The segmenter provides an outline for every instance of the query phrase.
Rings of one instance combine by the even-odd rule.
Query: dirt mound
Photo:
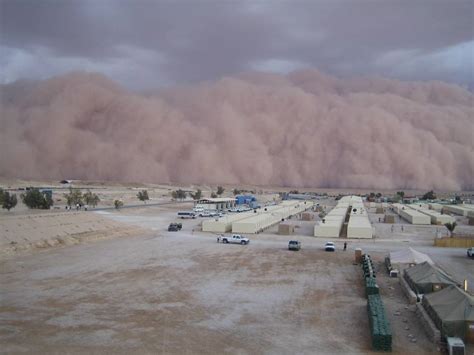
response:
[[[121,236],[127,236],[138,235],[144,233],[143,229],[118,222],[105,218],[95,213],[87,212],[64,212],[60,213],[46,213],[34,215],[10,216],[0,218],[0,258],[15,254],[14,253],[59,246],[77,244],[81,242]]]

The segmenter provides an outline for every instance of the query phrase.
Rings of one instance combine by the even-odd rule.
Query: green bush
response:
[[[21,195],[21,199],[26,206],[31,209],[49,209],[54,203],[50,195],[43,193],[37,188],[30,188],[27,192]]]

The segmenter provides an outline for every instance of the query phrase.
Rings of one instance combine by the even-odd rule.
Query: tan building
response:
[[[270,227],[292,216],[303,212],[313,207],[314,203],[311,201],[284,201],[277,205],[273,205],[260,208],[250,212],[230,214],[220,218],[214,218],[203,221],[202,226],[202,230],[208,232],[215,232],[222,233],[229,232],[245,234],[253,234],[261,232]]]
[[[235,207],[236,203],[236,202],[235,198],[203,198],[195,202],[195,208],[202,208],[205,210],[215,210],[219,211],[222,210],[226,210]]]

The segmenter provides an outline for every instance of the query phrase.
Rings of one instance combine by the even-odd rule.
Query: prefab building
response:
[[[235,207],[236,203],[236,202],[235,198],[203,198],[195,202],[195,207],[202,208],[205,210],[226,210]]]
[[[452,218],[454,217],[448,215],[442,214],[434,210],[430,210],[425,207],[417,205],[410,205],[411,208],[429,216],[431,220],[431,223],[437,225],[443,225],[447,223],[451,223],[455,222],[455,218]]]
[[[232,233],[252,234],[257,233],[274,224],[275,224],[282,220],[271,213],[262,213],[254,216],[237,221],[232,224]]]
[[[397,203],[393,203],[395,204],[392,204],[393,211],[399,215],[401,210],[406,208],[406,205],[401,204]]]
[[[338,206],[334,208],[328,213],[328,215],[332,215],[345,216],[347,214],[349,206],[341,207]]]
[[[202,222],[202,231],[206,232],[210,232],[223,233],[230,232],[232,229],[232,223],[236,221],[250,217],[255,214],[252,212],[247,212],[243,213],[231,214],[215,219],[207,219]]]
[[[472,208],[465,207],[462,205],[447,205],[443,207],[443,210],[446,211],[459,215],[469,217],[474,217],[474,210],[470,209]]]
[[[430,203],[429,205],[428,203],[429,209],[439,212],[441,212],[443,208],[443,205],[442,204],[434,203]]]
[[[278,205],[273,206],[269,206],[259,210],[256,214],[247,218],[236,221],[232,223],[232,233],[238,233],[249,234],[258,233],[294,215],[305,211],[313,207],[313,202],[309,201],[284,201]]]
[[[373,237],[373,231],[372,226],[367,216],[354,214],[350,218],[348,223],[347,236],[349,238],[365,238],[369,239]]]
[[[314,237],[336,238],[340,238],[339,237],[341,230],[345,217],[343,216],[325,216],[324,221],[319,221],[314,228]]]
[[[408,222],[415,225],[430,225],[431,223],[431,218],[427,215],[413,209],[407,206],[400,205],[402,206],[396,206],[399,216],[404,219]],[[399,204],[394,204],[397,205]]]

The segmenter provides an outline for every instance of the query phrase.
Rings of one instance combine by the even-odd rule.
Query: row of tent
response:
[[[404,274],[405,279],[412,289],[414,291],[418,294],[426,294],[440,290],[451,285],[457,285],[457,282],[447,274],[436,266],[425,261],[413,267],[405,269]]]
[[[461,338],[466,342],[474,343],[474,297],[470,295],[455,285],[450,285],[440,291],[435,292],[425,295],[422,301],[422,305],[436,326],[444,337],[448,336]]]
[[[455,280],[445,272],[436,266],[428,256],[413,249],[403,251],[390,254],[390,260],[391,264],[415,264],[417,265],[405,269],[403,276],[411,288],[418,294],[423,294],[422,305],[444,337],[452,336],[464,339],[464,341],[474,343],[474,297],[460,288]]]

